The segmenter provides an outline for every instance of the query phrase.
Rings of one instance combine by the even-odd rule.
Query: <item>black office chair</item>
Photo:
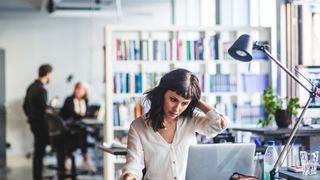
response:
[[[57,154],[58,168],[57,166],[58,174],[58,179],[71,178],[72,180],[76,180],[77,172],[76,174],[75,158],[73,154],[73,152],[77,149],[78,145],[78,144],[75,140],[74,142],[74,137],[77,133],[69,128],[61,117],[54,113],[48,113],[47,116],[49,132],[50,142],[53,149]],[[66,156],[70,157],[72,162],[71,173],[66,173],[66,170],[64,165],[64,161]]]
[[[216,143],[234,143],[235,141],[235,137],[233,136],[232,135],[228,130],[225,130],[225,131],[219,134],[213,138],[213,142]]]

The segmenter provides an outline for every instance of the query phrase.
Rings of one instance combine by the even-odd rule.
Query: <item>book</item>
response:
[[[148,60],[148,41],[146,40],[140,40],[140,59],[145,61]]]
[[[142,85],[142,73],[136,73],[135,76],[135,93],[142,93],[143,92],[142,89],[143,88]]]
[[[204,60],[204,49],[203,38],[201,38],[194,42],[195,45],[194,48],[195,49],[194,52],[195,56],[194,54],[196,60]]]

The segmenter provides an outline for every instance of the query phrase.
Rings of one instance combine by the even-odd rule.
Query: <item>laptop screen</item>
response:
[[[247,175],[253,175],[253,165],[255,149],[255,144],[251,143],[233,143],[225,143],[221,144],[210,144],[194,145],[189,147],[186,178],[188,180],[194,180],[196,179],[207,180],[218,179],[216,180],[225,179],[229,179],[234,172],[236,172]]]

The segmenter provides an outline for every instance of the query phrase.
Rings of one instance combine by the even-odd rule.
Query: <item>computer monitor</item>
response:
[[[320,89],[320,66],[304,66],[300,65],[298,66],[297,67],[298,71],[304,76],[311,81],[317,84]],[[302,85],[296,84],[297,96],[299,99],[300,107],[303,107],[307,101],[309,97],[309,93],[301,86]],[[317,97],[313,98],[309,106],[309,108],[320,108],[320,97]],[[298,78],[302,81],[304,85],[310,89],[311,89],[311,84],[304,78],[298,73],[297,74]]]
[[[197,179],[206,180],[210,180],[215,179],[220,180],[229,179],[235,171],[236,172],[247,175],[253,175],[253,167],[255,148],[255,144],[251,143],[221,143],[219,144],[207,144],[193,145],[189,147],[187,167],[186,180],[193,180]]]

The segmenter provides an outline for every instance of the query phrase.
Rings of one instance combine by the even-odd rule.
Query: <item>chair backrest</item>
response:
[[[188,154],[187,171],[186,176],[186,180],[192,180],[197,179],[206,180],[210,180],[214,179],[221,180],[229,179],[232,174],[236,172],[247,175],[253,175],[253,164],[255,148],[255,144],[251,143],[222,143],[220,144],[208,144],[196,145],[190,146]]]
[[[49,114],[46,115],[48,123],[49,136],[51,137],[61,135],[67,132],[68,130],[68,128],[65,122],[59,115],[54,113],[52,114],[47,113]]]

